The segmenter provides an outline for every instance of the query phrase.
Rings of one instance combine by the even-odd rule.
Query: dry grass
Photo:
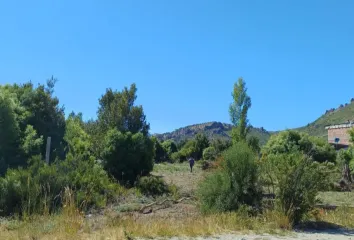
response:
[[[81,213],[74,209],[70,208],[57,215],[39,216],[34,216],[25,221],[9,220],[0,222],[0,239],[49,239],[53,240],[60,239],[132,239],[129,237],[143,237],[148,238],[182,236],[205,236],[238,232],[247,233],[251,232],[256,233],[285,234],[291,229],[288,219],[283,215],[273,211],[269,211],[255,217],[250,217],[241,212],[226,213],[209,215],[192,214],[190,215],[179,215],[179,217],[172,217],[169,215],[150,214],[146,215],[137,213],[120,214],[112,215],[108,213],[93,220],[85,218]],[[350,208],[342,207],[334,211],[319,211],[317,217],[317,221],[322,221],[351,229],[354,228],[354,210]]]
[[[319,197],[320,200],[325,204],[340,206],[346,205],[354,207],[354,192],[321,192],[318,197]]]
[[[283,230],[290,230],[290,225],[286,218],[274,212],[269,212],[257,217],[248,217],[241,213],[228,213],[216,214],[205,216],[201,215],[182,219],[156,219],[148,221],[132,219],[133,218],[121,219],[112,222],[117,226],[122,226],[134,236],[152,237],[162,236],[166,237],[179,236],[207,236],[221,233],[250,231],[269,232],[274,233],[274,230],[282,231]]]
[[[125,205],[109,208],[102,214],[87,218],[75,208],[71,191],[67,190],[63,211],[59,214],[36,216],[20,221],[15,219],[0,220],[0,239],[32,239],[46,239],[50,240],[65,239],[132,239],[136,237],[148,238],[182,236],[205,236],[238,232],[246,233],[251,232],[277,234],[287,234],[292,229],[286,216],[274,211],[268,211],[261,215],[251,217],[243,212],[238,212],[207,215],[201,215],[195,203],[192,201],[169,205],[164,208],[153,209],[151,214],[143,214],[136,212],[117,211]],[[178,164],[172,165],[162,164],[156,166],[154,174],[162,176],[167,181],[176,185],[181,189],[186,188],[184,192],[192,194],[198,183],[205,173],[198,167],[190,174],[188,164]],[[354,209],[345,207],[341,207],[334,211],[317,211],[316,220],[334,224],[349,228],[354,228]],[[343,199],[347,197],[325,193],[321,196],[327,197],[327,202],[334,202],[334,199]],[[132,202],[128,195],[127,202]],[[139,209],[138,205],[132,211]]]
[[[342,206],[337,209],[333,211],[322,211],[321,213],[320,220],[337,225],[344,227],[348,229],[354,229],[354,209],[346,206]]]
[[[105,225],[95,231],[88,221],[79,214],[75,214],[71,216],[60,215],[43,217],[34,217],[29,221],[24,222],[14,221],[5,222],[0,225],[0,236],[4,239],[107,239],[129,239],[128,236],[152,238],[161,237],[184,236],[206,236],[221,233],[247,231],[251,231],[275,233],[281,233],[282,229],[290,227],[287,219],[274,213],[270,212],[266,214],[258,217],[248,218],[237,213],[219,214],[215,215],[190,217],[183,219],[167,219],[157,218],[147,220],[143,218],[137,219],[133,217],[118,217],[110,219],[106,219]]]

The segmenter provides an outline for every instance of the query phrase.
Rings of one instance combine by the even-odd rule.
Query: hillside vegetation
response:
[[[316,120],[306,126],[297,129],[295,129],[299,131],[308,133],[309,135],[316,136],[324,138],[327,138],[327,130],[324,128],[329,125],[345,123],[349,121],[353,121],[354,119],[354,103],[352,100],[351,103],[343,105],[342,105],[336,109],[327,110],[325,114],[324,114]]]

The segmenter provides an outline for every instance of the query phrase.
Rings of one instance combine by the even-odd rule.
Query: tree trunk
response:
[[[350,171],[349,164],[345,164],[343,168],[342,177],[347,183],[352,183],[351,175]]]

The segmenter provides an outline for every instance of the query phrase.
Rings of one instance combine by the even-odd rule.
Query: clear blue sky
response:
[[[138,103],[143,105],[152,133],[170,131],[182,126],[209,121],[229,122],[228,107],[232,100],[231,93],[234,82],[241,76],[246,80],[253,106],[248,114],[252,125],[272,130],[278,130],[301,126],[313,121],[327,109],[348,102],[354,95],[354,0],[348,0],[288,0],[221,1],[201,0],[170,0],[102,1],[35,0],[31,1],[0,1],[0,84],[29,81],[43,82],[53,74],[58,80],[56,93],[68,113],[72,111],[82,112],[85,118],[95,118],[98,105],[98,99],[109,86],[118,90],[135,82],[138,88]]]

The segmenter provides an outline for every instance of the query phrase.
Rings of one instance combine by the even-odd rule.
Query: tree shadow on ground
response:
[[[309,221],[302,223],[294,228],[295,232],[315,233],[313,234],[322,233],[335,235],[339,235],[354,236],[354,229],[349,229],[337,224],[332,223],[323,221]]]

